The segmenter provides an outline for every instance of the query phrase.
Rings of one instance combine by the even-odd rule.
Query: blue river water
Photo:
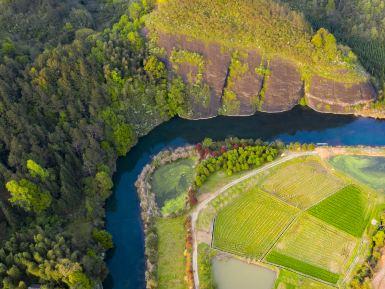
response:
[[[141,138],[136,146],[124,157],[119,159],[117,165],[117,171],[114,177],[114,191],[107,203],[107,229],[113,236],[115,248],[108,253],[107,262],[110,273],[104,284],[104,289],[145,289],[145,276],[144,239],[140,217],[140,211],[139,202],[134,185],[136,179],[143,167],[150,159],[154,155],[165,148],[197,143],[206,137],[220,140],[232,135],[241,138],[260,138],[264,140],[272,140],[279,139],[285,142],[297,141],[302,142],[327,143],[331,145],[385,145],[385,121],[365,118],[327,114],[320,114],[309,109],[297,107],[291,111],[277,114],[260,113],[246,117],[218,117],[206,120],[192,121],[176,118],[157,127],[147,135]]]

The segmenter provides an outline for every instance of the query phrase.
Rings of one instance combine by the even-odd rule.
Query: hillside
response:
[[[252,1],[204,1],[171,0],[158,3],[157,9],[147,17],[146,24],[150,38],[163,48],[161,56],[167,60],[168,64],[189,86],[200,87],[199,98],[195,92],[190,95],[190,102],[194,112],[190,111],[189,117],[209,117],[217,114],[234,115],[251,114],[257,110],[273,112],[288,110],[300,102],[305,103],[317,110],[344,113],[351,112],[355,105],[368,103],[375,98],[375,91],[368,81],[368,76],[348,47],[338,45],[333,35],[323,28],[315,33],[302,16],[283,5],[264,0]]]

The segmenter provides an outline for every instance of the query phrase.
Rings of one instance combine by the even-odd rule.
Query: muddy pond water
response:
[[[206,120],[192,121],[176,118],[157,127],[147,135],[139,140],[138,144],[124,157],[119,159],[117,165],[117,171],[114,177],[114,192],[107,204],[107,228],[113,236],[115,247],[107,256],[107,263],[110,273],[104,284],[104,289],[145,289],[145,276],[144,239],[140,216],[139,202],[134,185],[135,180],[145,164],[150,160],[151,156],[168,147],[175,147],[187,144],[193,144],[208,136],[214,139],[223,139],[228,136],[236,136],[240,138],[260,138],[266,140],[280,139],[286,142],[294,141],[307,142],[324,142],[333,145],[385,145],[385,121],[327,114],[321,114],[308,109],[296,108],[291,111],[277,114],[260,113],[247,117],[219,117]]]
[[[273,289],[277,274],[276,272],[262,266],[247,263],[234,258],[220,256],[213,259],[213,275],[215,283],[218,289]]]

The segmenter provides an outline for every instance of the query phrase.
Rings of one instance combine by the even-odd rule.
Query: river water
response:
[[[113,235],[115,247],[107,256],[107,263],[110,273],[104,284],[105,289],[145,289],[144,274],[145,269],[144,248],[144,238],[141,225],[139,202],[134,185],[136,178],[150,158],[166,147],[175,147],[187,144],[193,144],[208,136],[214,139],[223,139],[228,136],[236,136],[240,138],[260,138],[266,140],[279,139],[286,142],[297,141],[304,142],[327,143],[331,145],[385,145],[385,121],[348,116],[321,114],[311,110],[297,107],[291,111],[277,114],[260,113],[247,117],[218,117],[206,120],[192,121],[176,118],[155,128],[152,132],[140,139],[137,145],[124,157],[119,159],[117,165],[117,171],[114,177],[114,191],[107,203],[107,229]]]

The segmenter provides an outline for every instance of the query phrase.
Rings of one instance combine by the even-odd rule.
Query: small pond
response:
[[[250,264],[234,258],[228,257],[221,256],[213,258],[213,270],[214,280],[218,289],[272,289],[274,285],[277,276],[276,272],[261,266]]]

